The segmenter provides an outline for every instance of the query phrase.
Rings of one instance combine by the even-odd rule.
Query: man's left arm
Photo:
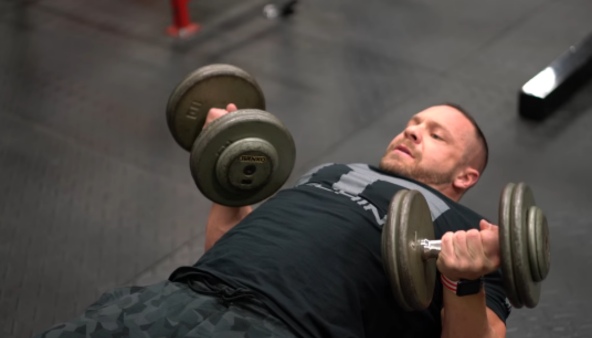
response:
[[[487,306],[485,289],[482,285],[478,293],[467,295],[459,296],[450,287],[451,281],[466,280],[476,280],[487,274],[491,273],[497,270],[500,264],[499,241],[499,228],[483,220],[480,225],[481,231],[473,230],[446,233],[442,238],[442,248],[437,262],[438,268],[443,277],[443,298],[442,321],[442,337],[446,338],[451,337],[457,338],[464,337],[506,337],[506,326],[499,316]]]

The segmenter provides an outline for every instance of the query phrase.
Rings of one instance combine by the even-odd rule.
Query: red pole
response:
[[[172,9],[173,13],[173,24],[168,27],[167,31],[169,35],[177,37],[185,37],[194,34],[199,30],[200,26],[197,24],[191,22],[188,9],[188,0],[171,0]]]

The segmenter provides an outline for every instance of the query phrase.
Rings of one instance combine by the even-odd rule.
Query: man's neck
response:
[[[463,195],[462,192],[461,192],[456,189],[450,184],[443,184],[439,185],[435,184],[426,184],[429,186],[443,194],[445,196],[456,202],[459,202]]]

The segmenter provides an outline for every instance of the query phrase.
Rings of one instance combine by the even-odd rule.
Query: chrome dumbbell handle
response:
[[[425,260],[438,258],[438,256],[441,251],[441,240],[435,240],[421,239],[423,240],[419,240],[419,244],[420,248],[422,251],[422,256]]]

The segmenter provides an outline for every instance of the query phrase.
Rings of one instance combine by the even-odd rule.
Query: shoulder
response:
[[[355,172],[370,172],[370,166],[366,164],[357,163],[351,164],[345,164],[329,162],[327,163],[319,164],[314,166],[303,174],[298,181],[296,185],[300,185],[308,183],[314,178],[318,179],[322,177],[323,178],[331,180],[339,179],[341,176]]]
[[[441,237],[446,231],[454,231],[474,229],[479,229],[479,223],[484,217],[468,207],[452,201],[447,201],[448,209],[437,218],[435,219],[436,231],[437,237]]]
[[[416,187],[417,185],[404,178],[394,176],[384,172],[369,164],[363,163],[349,163],[345,164],[339,163],[324,163],[315,166],[304,173],[298,181],[297,185],[307,184],[313,182],[322,183],[342,181],[358,185],[368,185],[377,182],[382,182],[403,187]]]

